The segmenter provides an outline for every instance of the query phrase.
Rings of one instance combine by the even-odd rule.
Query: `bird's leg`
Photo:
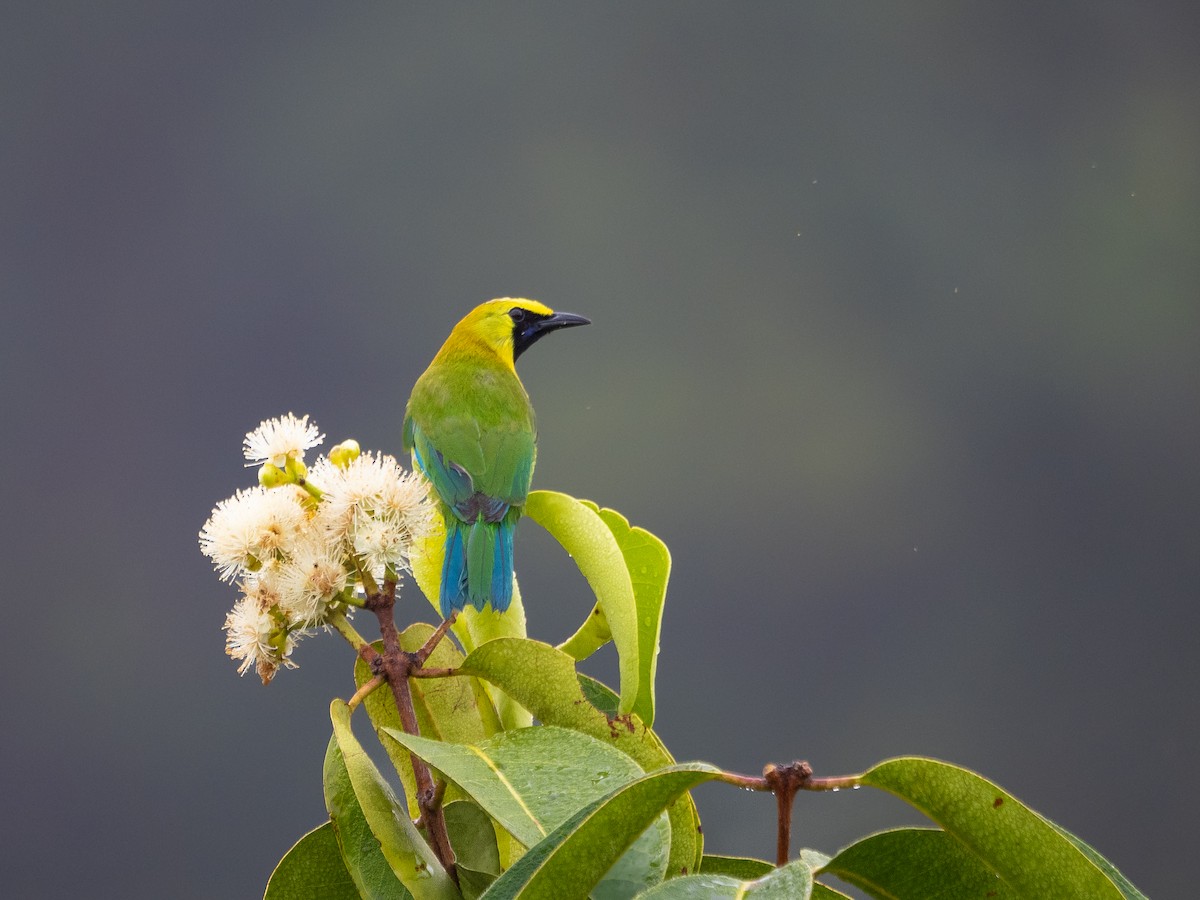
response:
[[[390,686],[403,728],[409,734],[420,735],[408,679],[416,667],[415,654],[408,654],[402,650],[393,616],[396,584],[395,580],[386,580],[381,591],[369,597],[367,606],[377,617],[384,649],[382,672]],[[414,754],[409,754],[416,782],[419,819],[426,827],[435,854],[457,885],[458,880],[454,857],[438,795],[428,766]]]

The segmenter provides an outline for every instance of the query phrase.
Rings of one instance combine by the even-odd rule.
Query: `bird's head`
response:
[[[502,298],[486,302],[472,310],[455,328],[456,333],[463,332],[483,343],[503,359],[511,364],[530,346],[545,334],[561,328],[590,324],[590,320],[582,316],[564,312],[555,312],[543,304],[534,300],[515,298]]]

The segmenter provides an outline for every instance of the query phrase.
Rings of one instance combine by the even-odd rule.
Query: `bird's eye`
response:
[[[526,316],[526,311],[520,307],[512,308],[509,313],[514,322],[519,323],[523,322]]]

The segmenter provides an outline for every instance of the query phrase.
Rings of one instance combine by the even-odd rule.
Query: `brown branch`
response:
[[[777,805],[777,841],[776,866],[787,865],[790,849],[790,835],[793,803],[796,792],[812,777],[812,767],[806,762],[798,761],[785,766],[768,765],[764,768],[763,777],[776,797]]]
[[[855,787],[860,783],[860,776],[814,777],[812,768],[807,762],[798,761],[782,766],[771,764],[765,766],[762,777],[747,776],[725,771],[719,779],[725,782],[745,789],[774,793],[777,803],[777,867],[787,864],[790,851],[790,835],[793,804],[796,793],[801,790],[816,791],[833,791]]]
[[[455,621],[458,613],[454,610],[438,627],[426,642],[414,655],[417,666],[423,666]]]
[[[839,791],[843,789],[851,789],[859,787],[861,783],[861,776],[855,774],[854,776],[812,777],[800,786],[802,790],[815,791]]]
[[[421,678],[437,678],[457,676],[462,674],[461,669],[454,667],[436,667],[428,668],[422,667],[413,669],[410,673],[410,677]]]
[[[383,657],[369,644],[365,644],[358,648],[357,654],[367,665],[374,675],[378,675],[382,673],[382,663]]]
[[[442,805],[447,787],[447,782],[443,781],[439,781],[435,783],[433,796],[430,801],[430,807],[440,809]],[[423,818],[417,822],[417,827],[424,827]]]
[[[419,666],[416,656],[402,650],[393,616],[396,582],[388,578],[379,592],[369,595],[365,605],[378,619],[384,650],[380,668],[391,689],[404,731],[415,736],[420,733],[408,679]],[[444,817],[429,768],[418,756],[409,753],[416,783],[419,819],[426,827],[434,853],[457,885],[458,879],[454,854],[450,844]]]

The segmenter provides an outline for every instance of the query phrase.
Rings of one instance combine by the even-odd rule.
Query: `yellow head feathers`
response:
[[[493,355],[512,368],[518,356],[544,334],[556,329],[589,323],[589,319],[569,313],[557,313],[538,301],[519,298],[499,298],[479,305],[465,316],[454,328],[439,355],[481,351]]]

